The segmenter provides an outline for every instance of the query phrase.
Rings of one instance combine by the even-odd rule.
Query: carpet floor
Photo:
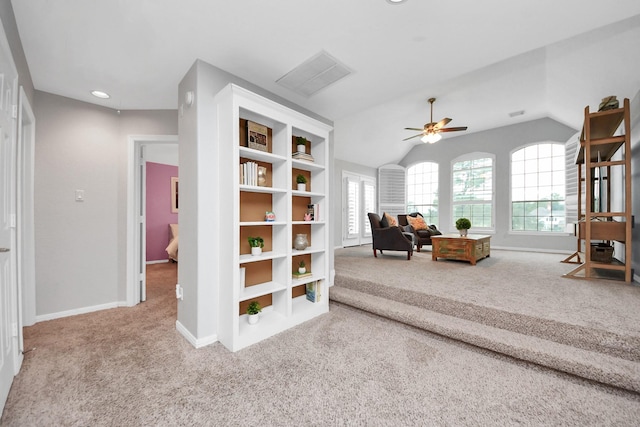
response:
[[[36,349],[26,354],[21,372],[16,376],[0,421],[3,426],[217,426],[258,424],[267,426],[330,425],[351,426],[450,425],[567,425],[637,425],[640,415],[640,394],[589,380],[504,355],[332,301],[329,313],[233,354],[218,343],[196,350],[176,331],[175,265],[159,264],[148,269],[148,301],[132,308],[119,308],[38,323],[25,330],[25,347]],[[413,261],[387,260],[404,269],[420,262],[417,256]]]
[[[369,247],[342,248],[336,252],[336,285],[330,291],[333,300],[458,340],[544,366],[633,391],[640,392],[640,304],[640,287],[625,283],[601,280],[582,280],[563,277],[575,265],[560,263],[563,255],[493,250],[490,258],[481,260],[475,267],[466,262],[442,260],[432,261],[430,252],[423,251],[404,263],[402,253],[390,253],[374,258]]]

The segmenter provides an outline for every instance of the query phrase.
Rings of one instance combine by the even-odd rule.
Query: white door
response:
[[[14,276],[15,264],[15,254],[11,252],[15,245],[15,168],[14,170],[17,106],[17,72],[6,39],[3,27],[0,22],[0,408],[3,408],[14,377],[21,361],[19,346],[18,315],[18,294]]]
[[[343,239],[342,243],[344,247],[366,244],[371,242],[371,232],[370,223],[368,217],[368,212],[375,212],[376,200],[375,202],[376,189],[375,178],[360,175],[348,172],[343,172]]]

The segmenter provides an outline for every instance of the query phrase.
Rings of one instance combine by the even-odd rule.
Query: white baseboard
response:
[[[491,245],[491,249],[502,250],[514,251],[525,252],[550,253],[555,253],[565,255],[569,255],[573,253],[573,250],[549,249],[531,248],[515,247],[501,246],[497,246]]]
[[[165,260],[156,260],[146,261],[147,266],[148,265],[153,264],[167,263],[170,261],[167,259]]]
[[[61,318],[82,314],[103,310],[126,306],[126,302],[113,302],[94,306],[85,307],[53,313],[41,315],[36,315],[36,323],[43,321],[51,320]]]
[[[208,337],[198,339],[194,336],[176,319],[176,328],[181,335],[190,343],[197,349],[214,343],[218,341],[217,336],[215,334]]]

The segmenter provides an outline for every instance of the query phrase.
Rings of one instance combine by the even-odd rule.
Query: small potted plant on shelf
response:
[[[461,238],[462,237],[466,237],[468,231],[471,227],[471,223],[469,219],[465,218],[459,218],[458,220],[457,218],[455,225],[457,230],[459,230]]]
[[[298,267],[298,271],[301,275],[302,274],[306,273],[306,265],[304,261],[300,261]]]
[[[306,191],[306,187],[307,179],[304,175],[300,174],[298,174],[296,178],[297,186],[298,191]]]
[[[304,137],[298,136],[296,137],[297,151],[297,152],[302,153],[306,153],[306,144],[308,140]]]
[[[255,324],[258,322],[259,318],[259,314],[261,311],[261,307],[258,301],[253,301],[248,305],[247,309],[248,321],[249,324]]]
[[[262,248],[264,247],[264,243],[263,238],[258,236],[259,237],[248,237],[249,244],[251,248],[251,255],[257,256],[262,254]]]

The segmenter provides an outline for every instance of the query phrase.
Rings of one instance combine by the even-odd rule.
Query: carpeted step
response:
[[[357,291],[454,317],[517,333],[535,337],[565,345],[620,358],[635,362],[640,362],[640,337],[625,335],[610,331],[582,326],[574,325],[519,313],[515,313],[428,294],[372,282],[343,275],[336,275],[335,282],[336,286]]]
[[[441,335],[519,359],[595,381],[640,393],[640,363],[600,352],[576,347],[551,340],[492,326],[487,324],[445,314],[432,310],[342,286],[335,285],[330,288],[329,295],[331,300]]]

